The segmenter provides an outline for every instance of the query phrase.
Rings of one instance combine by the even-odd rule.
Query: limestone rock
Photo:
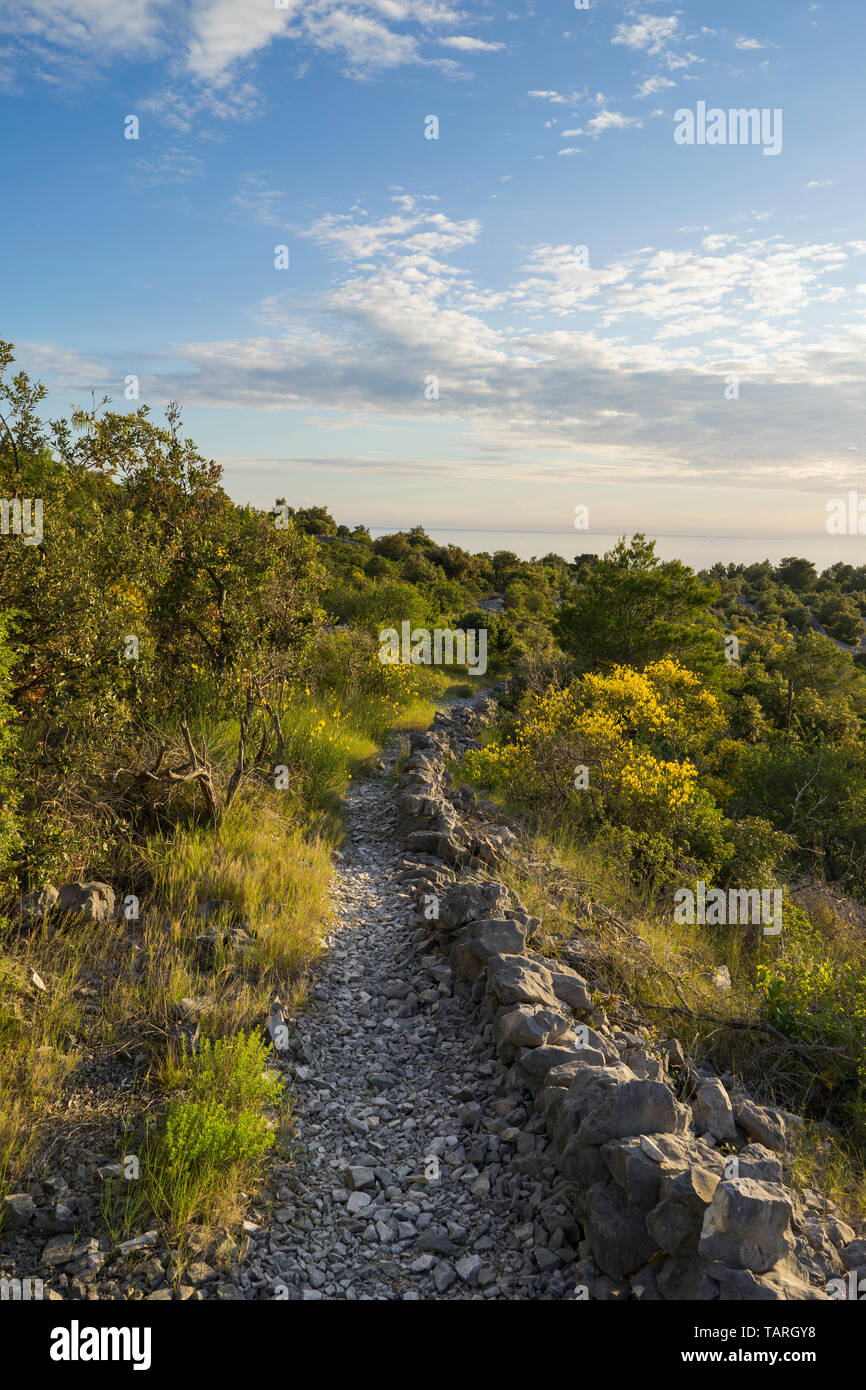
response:
[[[617,1280],[633,1273],[643,1265],[658,1248],[648,1231],[642,1214],[636,1211],[617,1184],[599,1182],[592,1186],[586,1194],[585,1217],[586,1233],[595,1262],[602,1271]]]
[[[737,1125],[760,1144],[777,1152],[782,1152],[786,1144],[786,1126],[781,1114],[768,1108],[760,1106],[749,1100],[740,1100],[735,1104],[734,1111]]]
[[[699,1133],[709,1132],[717,1141],[735,1140],[737,1136],[736,1125],[730,1099],[723,1085],[716,1077],[705,1082],[700,1087],[692,1107],[695,1126]]]
[[[540,1003],[558,1011],[558,1002],[553,990],[550,972],[534,961],[518,955],[502,955],[492,959],[488,968],[487,985],[488,991],[503,1004]]]
[[[68,883],[61,886],[56,902],[56,910],[60,913],[83,917],[89,921],[98,923],[109,922],[114,914],[115,898],[113,890],[109,885],[99,882],[85,882]]]
[[[43,920],[56,904],[59,896],[57,888],[48,883],[44,888],[30,892],[21,896],[19,900],[19,909],[22,923],[25,927],[29,927]]]
[[[586,1114],[579,1131],[581,1138],[587,1142],[603,1143],[611,1139],[643,1134],[668,1133],[683,1133],[689,1117],[688,1108],[679,1103],[667,1086],[634,1078],[607,1090]]]
[[[519,1004],[503,1010],[497,1018],[494,1028],[499,1040],[516,1048],[546,1046],[556,1042],[569,1027],[569,1017],[543,1005]]]
[[[699,1249],[702,1257],[759,1273],[765,1273],[788,1252],[786,1237],[792,1212],[792,1203],[782,1187],[744,1178],[719,1182],[712,1202],[705,1212]]]

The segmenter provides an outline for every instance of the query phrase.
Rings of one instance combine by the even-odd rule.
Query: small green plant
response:
[[[172,1102],[167,1111],[160,1155],[165,1162],[167,1173],[174,1182],[228,1171],[235,1164],[247,1162],[255,1163],[273,1143],[273,1134],[262,1117],[245,1111],[233,1116],[221,1101],[211,1100],[206,1102]]]
[[[189,1052],[185,1045],[180,1061],[166,1063],[162,1074],[164,1083],[173,1089],[185,1092],[191,1101],[205,1103],[217,1095],[228,1113],[236,1115],[246,1110],[256,1111],[265,1106],[276,1106],[279,1102],[283,1088],[279,1077],[267,1074],[264,1070],[268,1053],[265,1043],[258,1034],[241,1032],[236,1035],[215,1040],[203,1038],[197,1052]]]
[[[263,1117],[245,1110],[233,1116],[221,1101],[212,1100],[207,1102],[174,1101],[168,1106],[159,1135],[148,1157],[146,1179],[149,1199],[156,1217],[164,1222],[173,1236],[180,1239],[186,1227],[196,1218],[209,1224],[225,1213],[227,1200],[233,1207],[235,1194],[242,1189],[249,1190],[260,1175],[263,1158],[274,1141],[274,1134]]]

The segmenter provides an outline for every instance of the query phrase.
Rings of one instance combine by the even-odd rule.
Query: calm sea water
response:
[[[695,569],[708,568],[717,562],[751,564],[768,558],[774,565],[791,555],[809,558],[820,571],[839,561],[857,566],[866,564],[866,537],[815,535],[783,537],[706,536],[693,535],[657,535],[656,554],[664,560],[679,559]],[[431,528],[428,533],[438,544],[453,543],[472,553],[510,550],[523,559],[539,558],[546,554],[555,553],[569,560],[582,553],[602,554],[616,544],[621,536],[613,533],[463,530]],[[390,526],[369,529],[374,538],[401,528]]]

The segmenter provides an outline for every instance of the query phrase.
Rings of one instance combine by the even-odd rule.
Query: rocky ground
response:
[[[543,1118],[533,1112],[527,1094],[507,1088],[508,1069],[490,1056],[479,1032],[474,1004],[453,994],[450,968],[440,954],[420,955],[428,931],[416,925],[409,898],[396,880],[405,865],[392,789],[385,763],[376,776],[352,789],[347,802],[347,837],[333,886],[337,922],[318,972],[310,1011],[298,1020],[293,1041],[299,1134],[296,1165],[283,1184],[284,1201],[255,1261],[266,1278],[261,1295],[310,1299],[559,1299],[571,1296],[570,1270],[577,1234],[565,1207],[557,1203],[556,1171],[548,1158]],[[268,1286],[273,1280],[285,1286],[275,1294]]]
[[[164,1248],[155,1230],[115,1247],[94,1220],[96,1172],[79,1165],[71,1188],[62,1169],[31,1191],[8,1199],[11,1220],[0,1276],[43,1278],[47,1297],[70,1299],[385,1300],[793,1300],[858,1296],[848,1288],[866,1287],[866,1242],[819,1193],[786,1183],[782,1159],[799,1116],[755,1103],[729,1073],[721,1078],[684,1055],[680,1042],[607,1018],[605,993],[563,961],[537,954],[540,924],[492,875],[516,837],[495,807],[453,783],[448,763],[495,714],[494,702],[481,697],[438,714],[428,734],[415,735],[395,787],[392,773],[402,745],[396,739],[372,777],[350,789],[346,807],[346,839],[333,876],[334,922],[311,980],[310,1007],[290,1022],[288,1045],[273,1017],[274,1061],[290,1081],[296,1130],[293,1154],[275,1159],[267,1198],[236,1233],[188,1232],[193,1263]]]

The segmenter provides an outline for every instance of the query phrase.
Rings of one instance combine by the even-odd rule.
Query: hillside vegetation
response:
[[[591,924],[601,972],[626,1001],[746,1074],[764,1093],[813,1117],[801,1161],[857,1200],[866,1132],[866,746],[866,673],[856,651],[866,609],[866,570],[837,564],[819,577],[807,560],[693,571],[660,560],[642,535],[604,555],[530,560],[436,545],[421,526],[373,540],[365,527],[338,525],[324,508],[237,506],[223,490],[219,468],[186,439],[177,406],[158,425],[146,408],[119,414],[107,402],[46,425],[39,417],[43,388],[12,368],[12,346],[0,344],[0,496],[43,501],[42,543],[0,537],[0,1190],[13,1193],[63,1154],[137,1153],[145,1181],[106,1186],[104,1218],[119,1233],[153,1218],[179,1239],[191,1222],[234,1222],[291,1126],[283,1091],[263,1074],[268,1010],[303,1007],[305,972],[320,948],[332,854],[341,839],[341,798],[394,730],[425,727],[436,703],[471,687],[465,671],[380,661],[379,630],[399,627],[487,629],[489,674],[504,681],[501,718],[461,774],[499,799],[528,829],[508,871],[528,904],[544,902],[553,952],[577,921]],[[756,926],[676,921],[676,893],[697,883],[727,889],[783,891],[783,931],[768,937]],[[62,900],[49,886],[111,885]]]

